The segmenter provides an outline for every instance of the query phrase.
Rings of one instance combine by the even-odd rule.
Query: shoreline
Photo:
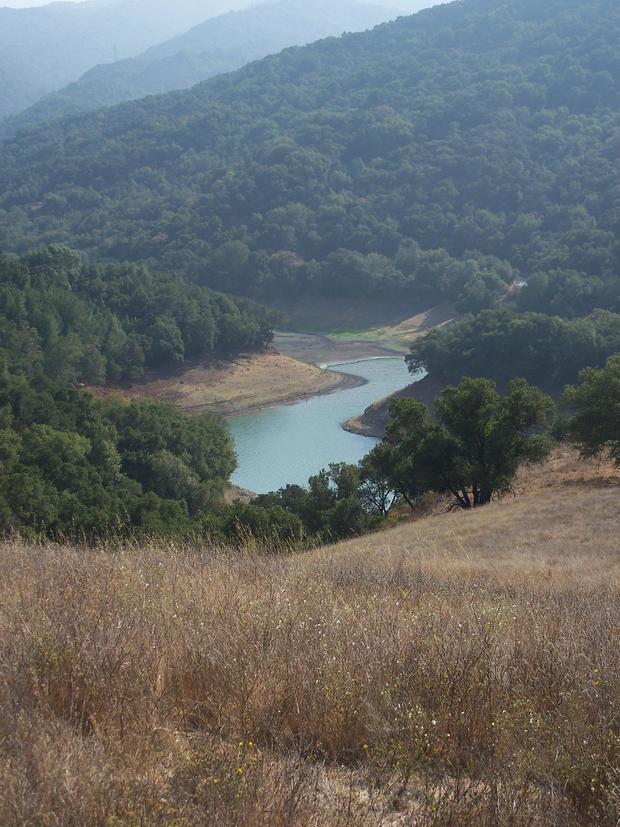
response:
[[[432,413],[434,406],[434,400],[445,387],[445,383],[437,380],[427,374],[414,381],[396,393],[375,401],[362,413],[350,418],[343,426],[346,431],[359,435],[381,439],[385,433],[385,429],[389,421],[389,407],[392,399],[413,399],[426,405]]]
[[[247,405],[231,411],[217,411],[214,406],[203,406],[202,410],[207,411],[209,410],[227,420],[229,419],[238,418],[282,406],[289,406],[316,398],[329,395],[338,391],[359,387],[368,384],[368,379],[338,371],[333,371],[328,367],[324,370],[340,378],[332,386],[294,393],[286,397],[268,402],[264,402]],[[184,409],[189,413],[194,412],[201,412],[198,407],[194,410],[188,407]]]
[[[164,375],[154,375],[128,386],[89,387],[95,397],[118,394],[128,400],[141,398],[176,404],[189,416],[207,412],[227,420],[282,406],[289,406],[318,397],[361,386],[367,383],[366,379],[356,374],[353,365],[370,360],[400,358],[401,354],[371,342],[347,342],[344,347],[320,335],[303,334],[300,338],[293,334],[278,334],[275,345],[259,353],[239,354],[228,360],[218,358],[190,364]]]
[[[173,403],[190,416],[208,412],[227,420],[250,415],[272,408],[292,405],[366,384],[367,380],[355,373],[355,365],[369,361],[404,358],[403,351],[372,339],[353,339],[337,340],[323,334],[298,333],[278,331],[275,336],[273,345],[260,353],[241,353],[229,359],[214,358],[189,364],[163,375],[153,375],[127,386],[89,387],[89,391],[98,397],[117,394],[128,400],[141,398]],[[366,436],[375,436],[364,429],[358,431],[343,422],[343,429]]]
[[[404,355],[404,351],[395,343],[388,343],[370,338],[343,338],[333,337],[320,333],[297,333],[286,331],[276,331],[274,338],[273,346],[278,352],[304,363],[322,368],[342,364],[346,364],[378,358],[397,358]]]
[[[348,433],[369,438],[381,439],[383,435],[380,430],[363,424],[364,414],[363,413],[345,421],[342,425],[342,429]]]

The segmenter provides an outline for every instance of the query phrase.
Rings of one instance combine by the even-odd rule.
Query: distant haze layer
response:
[[[401,0],[401,2],[393,2],[393,0],[373,0],[373,3],[377,5],[396,6],[408,11],[410,7],[423,7],[435,5],[442,0],[427,0],[427,2],[412,2],[412,0]],[[0,7],[20,9],[43,6],[49,4],[49,0],[4,0],[0,0]],[[99,5],[104,5],[112,4],[116,0],[99,0]],[[94,0],[62,0],[62,2],[72,2],[76,3],[83,2],[91,2]]]
[[[48,0],[6,0],[0,6],[11,8],[25,8],[46,5]],[[84,2],[84,0],[65,0],[68,2]]]

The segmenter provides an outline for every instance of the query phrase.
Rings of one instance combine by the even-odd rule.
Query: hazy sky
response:
[[[46,5],[52,0],[0,0],[0,7],[22,8]],[[405,0],[404,3],[397,0],[367,0],[370,4],[383,5],[398,7],[407,7],[413,4]],[[442,0],[427,0],[425,5],[432,6]],[[65,2],[82,2],[85,0],[62,0]]]
[[[50,0],[0,0],[0,7],[22,8],[49,4]],[[70,0],[73,2],[80,2],[83,0]]]

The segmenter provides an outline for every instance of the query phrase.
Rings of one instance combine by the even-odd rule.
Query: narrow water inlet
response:
[[[337,390],[333,393],[232,418],[228,420],[238,456],[238,467],[232,478],[234,484],[257,493],[264,493],[278,489],[288,484],[306,484],[309,477],[334,462],[356,463],[377,444],[375,439],[346,432],[341,425],[350,418],[360,414],[372,403],[401,389],[413,381],[403,358],[388,357],[352,361],[326,366],[331,371],[358,376],[366,380],[362,385]]]

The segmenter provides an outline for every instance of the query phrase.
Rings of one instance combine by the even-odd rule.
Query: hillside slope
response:
[[[94,827],[132,823],[135,812],[151,824],[295,827],[346,824],[373,827],[513,824],[531,827],[615,825],[620,814],[620,659],[617,644],[620,592],[617,503],[619,478],[604,467],[579,466],[565,453],[545,472],[526,481],[531,491],[468,515],[443,513],[361,540],[299,556],[234,555],[216,550],[152,547],[118,552],[36,547],[7,542],[0,546],[0,822],[39,821]]]
[[[529,301],[534,307],[554,299],[560,313],[569,315],[618,304],[619,238],[615,194],[618,183],[617,148],[620,125],[620,64],[616,47],[620,34],[620,8],[614,0],[464,0],[377,27],[372,31],[294,48],[188,90],[146,99],[28,132],[4,145],[0,165],[0,247],[20,249],[39,241],[66,240],[101,257],[145,260],[219,288],[246,294],[394,295],[406,300],[454,298],[484,279],[506,286],[517,278],[530,278]]]
[[[71,85],[46,97],[24,112],[0,125],[0,137],[7,137],[24,128],[67,115],[91,110],[177,89],[188,88],[215,75],[237,69],[251,61],[276,53],[287,47],[304,44],[346,31],[361,31],[400,15],[399,8],[366,4],[352,0],[342,0],[337,4],[315,0],[286,0],[228,14],[205,21],[184,34],[153,47],[138,57],[96,66]]]
[[[24,109],[48,93],[78,78],[83,72],[99,63],[138,54],[147,48],[184,31],[211,16],[249,4],[250,0],[178,0],[172,3],[166,0],[119,0],[109,4],[95,2],[65,3],[56,2],[40,7],[20,9],[0,7],[0,120]]]

